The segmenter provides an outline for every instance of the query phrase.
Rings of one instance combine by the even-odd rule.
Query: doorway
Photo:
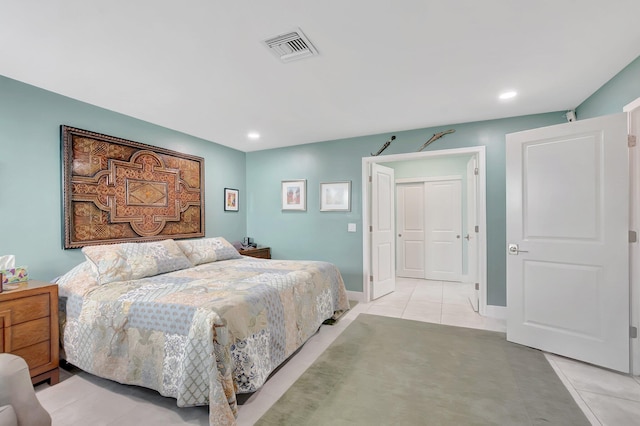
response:
[[[381,157],[368,157],[362,159],[363,228],[371,230],[372,220],[372,195],[370,181],[372,164],[406,163],[421,159],[438,158],[473,157],[476,168],[476,190],[475,195],[476,225],[469,237],[476,237],[474,242],[477,247],[477,256],[473,257],[476,264],[476,292],[479,300],[478,307],[480,314],[486,315],[486,208],[486,199],[485,146],[475,147],[393,155]],[[365,302],[372,300],[375,268],[372,259],[372,249],[371,232],[364,232],[363,237],[363,294]]]

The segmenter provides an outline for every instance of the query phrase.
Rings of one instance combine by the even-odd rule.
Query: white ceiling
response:
[[[573,109],[640,54],[640,0],[433,0],[273,0],[269,1],[165,0],[112,0],[104,3],[81,0],[0,0],[0,74],[67,96],[244,151],[251,151],[320,141],[536,113]],[[263,39],[300,27],[319,51],[319,56],[285,64],[278,61],[262,43]],[[507,89],[517,90],[520,96],[508,102],[497,100],[498,93]],[[246,134],[257,130],[262,136],[259,141],[249,141]]]

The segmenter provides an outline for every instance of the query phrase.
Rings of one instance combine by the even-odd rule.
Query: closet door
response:
[[[426,254],[425,278],[433,280],[454,281],[461,281],[462,275],[462,211],[461,180],[446,180],[425,182]]]
[[[397,275],[401,277],[416,278],[425,278],[425,247],[424,182],[398,184],[396,187],[397,205]]]

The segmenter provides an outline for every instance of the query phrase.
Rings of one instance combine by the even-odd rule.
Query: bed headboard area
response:
[[[64,248],[77,248],[89,245],[203,237],[205,233],[204,196],[204,158],[62,125],[61,131],[63,166],[64,218]]]

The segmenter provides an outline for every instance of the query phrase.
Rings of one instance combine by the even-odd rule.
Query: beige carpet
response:
[[[503,333],[449,326],[364,314],[360,314],[331,345],[259,421],[257,425],[531,425],[586,425],[590,424],[540,351],[507,342]]]

